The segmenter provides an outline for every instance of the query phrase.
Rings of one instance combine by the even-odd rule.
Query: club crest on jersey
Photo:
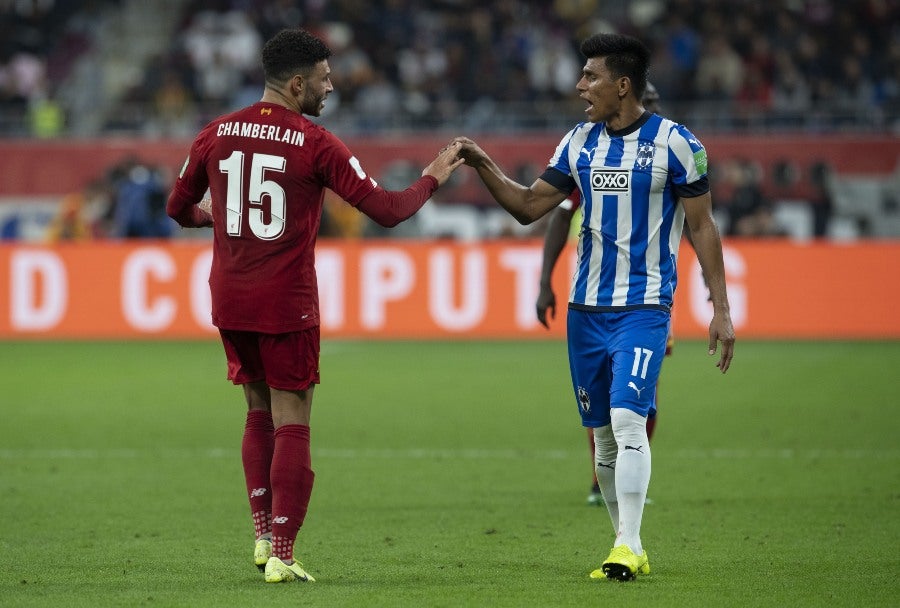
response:
[[[638,168],[643,169],[649,168],[652,164],[655,151],[655,145],[651,142],[639,142],[636,155],[635,163]]]
[[[588,391],[584,388],[579,386],[577,390],[577,397],[579,404],[581,408],[584,412],[590,412],[590,397]]]
[[[628,192],[630,184],[630,171],[626,169],[600,169],[594,168],[591,172],[591,187],[594,192]]]

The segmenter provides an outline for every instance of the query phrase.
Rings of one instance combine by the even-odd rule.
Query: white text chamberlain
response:
[[[218,125],[217,136],[236,136],[263,139],[283,142],[299,146],[303,146],[305,134],[301,131],[297,131],[289,129],[283,129],[279,126],[235,121],[233,122],[223,122]]]

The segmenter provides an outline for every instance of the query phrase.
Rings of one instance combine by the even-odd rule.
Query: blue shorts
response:
[[[625,407],[645,417],[656,415],[656,387],[665,353],[670,323],[670,313],[654,309],[642,309],[619,312],[591,312],[569,309],[567,315],[567,336],[570,368],[573,387],[583,426],[595,428],[610,424],[610,407]]]

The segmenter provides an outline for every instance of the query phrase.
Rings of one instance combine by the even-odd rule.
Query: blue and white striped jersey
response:
[[[570,307],[588,310],[623,310],[643,308],[671,309],[677,280],[676,262],[684,221],[684,210],[678,198],[698,196],[708,191],[706,152],[701,143],[685,127],[658,115],[646,113],[633,126],[618,132],[607,129],[605,123],[580,123],[562,139],[551,159],[543,178],[562,190],[580,189],[583,216],[578,242],[578,260],[570,294]]]

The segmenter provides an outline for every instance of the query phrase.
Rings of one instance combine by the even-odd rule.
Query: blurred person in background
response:
[[[161,77],[162,82],[153,95],[154,115],[151,121],[153,130],[159,134],[172,138],[187,137],[194,133],[196,117],[196,111],[192,93],[182,80],[182,75],[176,69],[165,69]]]
[[[761,170],[750,161],[739,159],[726,164],[725,178],[731,182],[732,193],[726,207],[729,217],[729,236],[757,238],[786,236],[776,220],[772,203],[764,193],[760,183]]]
[[[833,197],[829,186],[832,170],[827,162],[820,160],[813,163],[809,169],[809,179],[813,192],[809,202],[813,213],[814,223],[814,236],[819,237],[827,236],[829,224],[832,216],[834,206]]]
[[[116,238],[168,238],[173,235],[175,224],[166,214],[166,192],[168,185],[161,169],[134,158],[126,160],[118,173],[118,180],[113,184],[112,219],[110,236]]]
[[[543,174],[529,187],[510,179],[474,141],[459,136],[460,154],[476,171],[496,201],[522,224],[529,224],[554,209],[578,188],[583,202],[583,218],[567,321],[567,337],[574,396],[584,426],[595,429],[596,472],[615,533],[613,549],[590,578],[626,580],[650,573],[649,559],[639,535],[652,464],[646,426],[669,335],[676,276],[675,260],[685,219],[690,227],[693,244],[710,292],[714,312],[709,327],[708,353],[713,356],[722,343],[717,368],[725,374],[733,358],[734,333],[727,296],[721,240],[713,217],[705,148],[687,128],[644,109],[641,103],[649,68],[650,50],[636,38],[614,34],[597,34],[582,42],[581,50],[586,59],[576,90],[587,105],[587,118],[563,137]]]
[[[97,179],[91,181],[79,191],[68,194],[61,200],[57,214],[53,218],[48,226],[47,233],[47,240],[52,243],[61,242],[76,242],[89,240],[97,236],[97,221],[99,214],[103,212],[108,203],[106,199],[107,189],[103,179]]]
[[[219,329],[228,365],[228,379],[242,387],[248,409],[242,443],[242,462],[255,533],[254,562],[269,583],[315,580],[295,558],[294,544],[307,512],[314,480],[310,454],[310,415],[315,385],[319,383],[319,313],[314,254],[326,187],[381,225],[394,226],[413,215],[461,163],[458,143],[445,147],[407,190],[386,191],[373,181],[341,140],[304,116],[319,117],[332,88],[328,58],[332,53],[322,40],[299,28],[279,32],[262,47],[265,88],[261,101],[214,120],[198,134],[168,200],[167,213],[183,227],[214,226],[213,255],[210,279],[213,324]],[[211,200],[203,198],[209,188]]]

